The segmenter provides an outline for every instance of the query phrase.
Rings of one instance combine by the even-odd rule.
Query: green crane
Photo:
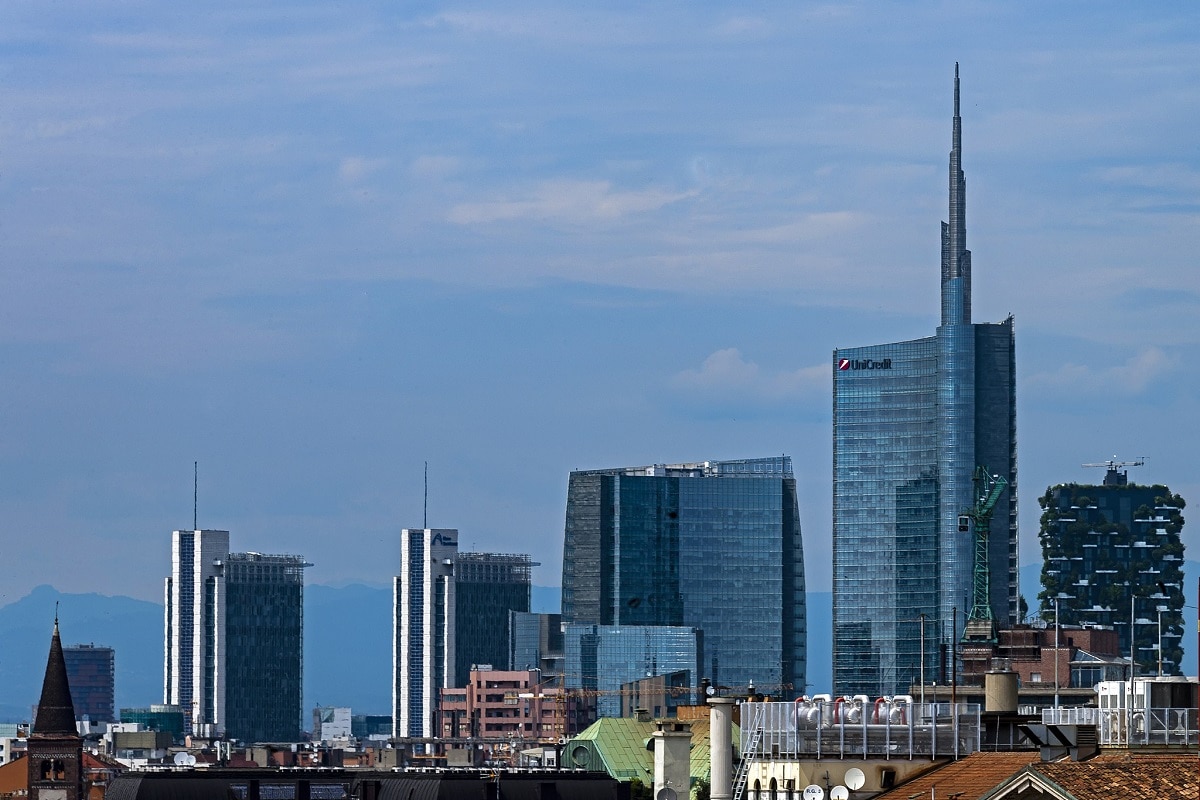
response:
[[[976,501],[974,506],[958,517],[959,532],[970,531],[973,522],[975,534],[972,603],[963,636],[963,641],[996,641],[995,619],[990,603],[990,574],[988,546],[991,520],[995,507],[1008,483],[1004,477],[990,474],[984,466],[978,466],[973,477],[975,487]]]

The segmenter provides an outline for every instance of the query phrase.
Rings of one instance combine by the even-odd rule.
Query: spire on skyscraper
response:
[[[954,112],[952,130],[952,146],[949,163],[949,221],[942,224],[941,308],[942,312],[941,324],[971,324],[971,256],[966,247],[966,219],[965,210],[966,194],[965,179],[961,164],[962,155],[959,70],[956,61],[954,84]]]

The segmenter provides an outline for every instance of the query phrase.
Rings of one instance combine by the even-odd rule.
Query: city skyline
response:
[[[1099,480],[1080,463],[1146,457],[1133,480],[1200,494],[1193,428],[1200,396],[1197,153],[1199,11],[1123,7],[895,9],[885,5],[763,6],[739,14],[700,8],[581,10],[527,2],[498,11],[432,3],[407,12],[215,5],[202,12],[13,4],[0,8],[0,40],[6,49],[0,215],[8,291],[0,301],[0,345],[10,433],[0,453],[0,515],[7,528],[0,603],[14,602],[39,584],[160,601],[166,531],[192,524],[192,461],[200,461],[198,526],[236,531],[268,552],[305,552],[312,583],[388,585],[398,556],[396,532],[423,519],[423,462],[430,462],[429,525],[459,528],[465,549],[533,554],[536,585],[556,586],[568,472],[589,465],[793,454],[810,590],[831,589],[830,349],[925,335],[936,322],[937,221],[944,211],[945,77],[956,60],[964,67],[977,319],[1017,318],[1020,482],[1026,487]],[[1022,564],[1035,563],[1038,507],[1028,492],[1019,507]],[[47,557],[50,548],[89,551],[69,566]]]

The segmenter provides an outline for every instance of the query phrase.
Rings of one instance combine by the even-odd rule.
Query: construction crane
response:
[[[1081,464],[1086,468],[1107,468],[1103,486],[1126,485],[1128,481],[1127,472],[1122,473],[1117,471],[1122,468],[1143,466],[1145,462],[1144,456],[1133,461],[1117,461],[1115,455],[1108,461]]]
[[[978,466],[973,477],[975,487],[976,501],[974,506],[960,515],[958,519],[959,530],[964,532],[970,530],[973,522],[975,533],[975,552],[973,570],[972,604],[963,634],[963,641],[996,641],[995,619],[990,603],[990,571],[988,553],[990,522],[996,505],[1008,482],[1004,477],[991,474],[984,466]]]

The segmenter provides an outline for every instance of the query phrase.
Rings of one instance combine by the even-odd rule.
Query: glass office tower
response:
[[[458,554],[455,570],[455,591],[456,643],[454,687],[467,686],[474,665],[490,664],[496,669],[505,669],[509,658],[509,633],[510,612],[528,612],[530,607],[532,580],[532,567],[536,565],[527,554],[466,553]]]
[[[215,737],[222,736],[248,742],[295,741],[300,731],[303,628],[303,570],[310,565],[300,556],[229,552],[229,532],[213,530],[173,531],[172,542],[172,575],[166,579],[165,606],[165,703],[183,709],[186,732]]]
[[[63,651],[73,706],[78,719],[87,718],[94,722],[109,722],[114,720],[115,662],[113,648],[91,644],[80,644],[70,647],[64,647]]]
[[[619,717],[621,713],[621,692],[623,685],[648,677],[684,673],[686,686],[693,692],[699,684],[698,674],[703,651],[703,633],[696,628],[646,625],[599,625],[567,624],[564,633],[565,654],[564,685],[568,688],[595,694],[595,712],[597,717]]]
[[[294,742],[299,740],[302,709],[303,614],[304,569],[309,566],[302,557],[291,555],[268,555],[250,552],[229,554],[224,566],[225,590],[225,730],[226,737],[246,742]]]
[[[973,532],[959,532],[957,518],[976,502],[972,478],[978,464],[1009,481],[992,519],[988,553],[991,610],[999,623],[1016,621],[1018,601],[1016,490],[1015,366],[1013,318],[994,324],[971,324],[971,254],[965,245],[965,180],[961,165],[961,127],[958,72],[956,65],[950,178],[949,221],[942,224],[941,324],[931,338],[833,351],[834,549],[834,694],[906,694],[924,669],[926,681],[946,681],[969,609],[974,565]]]
[[[698,676],[729,687],[744,687],[752,681],[763,691],[786,693],[804,687],[806,659],[805,579],[795,481],[789,456],[773,458],[582,471],[570,474],[566,515],[562,588],[562,618],[565,623],[612,626],[664,626],[702,630],[703,652]]]

